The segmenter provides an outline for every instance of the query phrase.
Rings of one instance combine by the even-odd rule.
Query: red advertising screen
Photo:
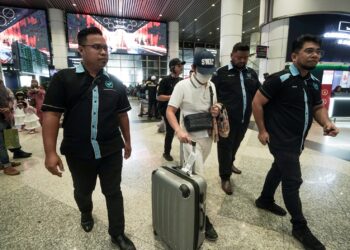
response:
[[[13,42],[17,41],[30,47],[35,48],[39,50],[49,56],[49,47],[47,23],[46,14],[44,10],[40,10],[19,8],[0,6],[0,55],[1,63],[12,63],[12,50],[11,46]]]
[[[131,54],[154,55],[163,56],[167,54],[167,36],[166,38],[167,30],[166,23],[150,21],[101,16],[80,14],[67,13],[67,34],[70,51],[77,51],[78,46],[77,41],[77,35],[79,31],[87,27],[94,26],[100,28],[109,47],[109,52],[119,54]]]

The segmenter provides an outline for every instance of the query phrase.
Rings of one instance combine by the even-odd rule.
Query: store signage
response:
[[[256,50],[256,58],[267,58],[267,54],[268,46],[257,45]]]
[[[349,32],[350,34],[350,22],[342,21],[340,21],[339,24],[338,30],[344,32]]]

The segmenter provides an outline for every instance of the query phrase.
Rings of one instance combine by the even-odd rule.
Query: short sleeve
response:
[[[160,81],[159,85],[157,95],[167,95],[166,92],[167,94],[166,90],[167,92],[167,88],[166,84],[167,86],[166,78],[164,78]]]
[[[314,82],[313,85],[314,83],[312,90],[313,101],[312,105],[315,106],[321,105],[323,102],[321,96],[321,86],[320,82]]]
[[[64,81],[62,78],[62,73],[64,72],[57,72],[53,77],[50,83],[49,87],[45,96],[44,102],[41,109],[43,112],[47,111],[63,113],[64,112],[66,107],[64,85]]]
[[[119,88],[120,93],[121,93],[118,99],[118,113],[123,113],[128,111],[132,109],[131,108],[129,101],[127,97],[126,89],[122,84]]]
[[[261,85],[259,89],[260,91],[266,98],[271,99],[276,95],[281,88],[282,86],[281,81],[279,77],[270,77],[263,83],[265,84]]]
[[[181,105],[183,101],[184,97],[184,93],[183,84],[180,83],[176,85],[168,103],[168,106],[172,106],[178,109]]]

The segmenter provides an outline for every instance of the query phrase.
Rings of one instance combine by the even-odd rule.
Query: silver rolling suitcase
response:
[[[205,218],[206,190],[207,186],[205,180],[200,176],[192,173],[192,165],[189,169],[185,164],[184,168],[176,167],[162,167],[152,172],[152,213],[154,233],[159,236],[162,241],[171,249],[182,250],[192,250],[200,248],[205,238]],[[193,143],[193,150],[195,150],[195,143]],[[194,162],[192,158],[192,163]]]

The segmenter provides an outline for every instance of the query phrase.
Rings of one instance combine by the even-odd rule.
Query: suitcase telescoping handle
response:
[[[182,166],[181,170],[186,173],[186,174],[190,176],[193,172],[193,167],[195,163],[196,157],[196,142],[192,140],[191,143],[192,147],[192,151],[189,156],[187,160],[185,162],[183,159],[183,145],[181,142],[180,149],[180,158],[182,165]]]

